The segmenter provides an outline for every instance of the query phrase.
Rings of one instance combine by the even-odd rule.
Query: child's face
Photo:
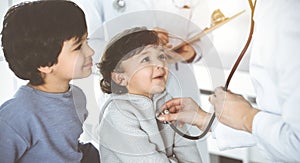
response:
[[[124,61],[120,65],[123,70],[126,77],[127,83],[127,88],[129,93],[147,96],[147,97],[151,97],[153,94],[162,92],[165,89],[168,76],[168,69],[166,59],[166,53],[162,47],[154,46],[148,46],[139,53],[135,55]]]
[[[53,74],[57,80],[66,80],[77,79],[86,77],[90,75],[92,71],[92,66],[93,64],[92,57],[94,53],[93,49],[87,44],[87,34],[85,34],[80,42],[79,42],[74,38],[71,39],[64,42],[63,47],[60,54],[59,55],[57,64],[53,65]]]

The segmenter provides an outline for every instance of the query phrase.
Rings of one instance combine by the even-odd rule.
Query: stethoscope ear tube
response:
[[[251,0],[248,0],[250,8],[251,8],[251,23],[250,30],[247,41],[243,49],[239,55],[239,56],[235,62],[235,63],[232,69],[231,70],[229,75],[226,81],[226,83],[224,87],[224,90],[227,91],[228,89],[229,84],[233,75],[242,59],[248,48],[251,42],[254,29],[254,22],[253,18],[256,2],[255,0],[254,5]],[[171,128],[178,134],[185,138],[192,140],[197,140],[202,138],[207,135],[207,134],[209,131],[210,130],[215,118],[215,113],[213,113],[211,117],[207,126],[201,134],[197,136],[191,136],[184,133],[177,129],[174,124],[170,123],[169,123]]]

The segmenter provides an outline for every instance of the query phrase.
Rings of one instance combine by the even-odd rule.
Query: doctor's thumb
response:
[[[157,118],[159,121],[164,122],[169,122],[176,121],[177,120],[177,116],[179,115],[176,114],[163,114],[158,117]]]

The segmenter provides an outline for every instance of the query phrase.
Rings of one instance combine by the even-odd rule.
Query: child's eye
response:
[[[75,50],[80,50],[82,46],[82,44],[81,44],[73,50],[77,51]]]
[[[159,57],[160,60],[166,60],[167,59],[165,54],[160,54]]]
[[[142,59],[141,63],[148,62],[150,61],[150,58],[148,57],[146,57]]]

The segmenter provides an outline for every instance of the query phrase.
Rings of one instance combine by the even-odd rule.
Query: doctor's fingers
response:
[[[215,87],[214,94],[217,96],[225,96],[226,92],[232,92],[230,91],[226,91],[225,92],[224,87],[217,87],[216,89]]]
[[[169,44],[169,36],[167,31],[159,28],[154,28],[154,31],[157,32],[157,35],[159,39],[161,44],[163,45],[167,45],[168,42]]]
[[[225,91],[224,88],[225,87],[217,87],[215,90],[214,94],[210,95],[209,98],[210,103],[215,104],[218,102],[218,103],[222,102],[222,104],[225,100],[229,101],[227,100],[234,100],[232,99],[236,96],[240,96],[240,95],[232,93],[230,90]]]
[[[185,45],[184,45],[180,48],[177,50],[175,51],[178,53],[182,53],[186,52],[193,53],[196,51],[194,49],[191,45],[187,44]]]
[[[179,112],[177,113],[165,114],[160,116],[159,118],[158,116],[158,120],[163,121],[172,122],[177,121],[179,123],[179,127],[183,125],[184,123],[193,124],[197,121],[195,120],[197,115],[192,112]]]
[[[225,103],[227,99],[225,99],[225,96],[217,96],[214,94],[209,96],[209,101],[214,107],[214,113],[215,111],[217,118],[220,115],[224,108],[226,103]]]
[[[181,104],[183,100],[184,99],[178,98],[174,98],[170,100],[163,104],[163,106],[158,110],[162,111],[167,109],[171,111],[169,112],[175,112],[180,109],[181,109]]]
[[[172,122],[177,120],[178,114],[179,113],[172,113],[170,114],[163,114],[158,117],[158,120],[164,122]]]
[[[213,94],[209,96],[209,99],[208,99],[211,104],[214,105],[220,101],[221,100],[222,101],[225,99],[223,97],[225,96],[218,96],[217,98],[216,94]]]
[[[154,31],[159,33],[163,33],[167,35],[168,35],[168,31],[162,28],[158,27],[154,27],[153,29]]]
[[[241,96],[238,94],[233,93],[230,89],[229,91],[229,89],[225,91],[224,88],[225,87],[217,87],[214,92],[215,95],[219,97],[220,96],[226,97],[224,96],[229,97],[231,97],[231,95],[237,95]]]

